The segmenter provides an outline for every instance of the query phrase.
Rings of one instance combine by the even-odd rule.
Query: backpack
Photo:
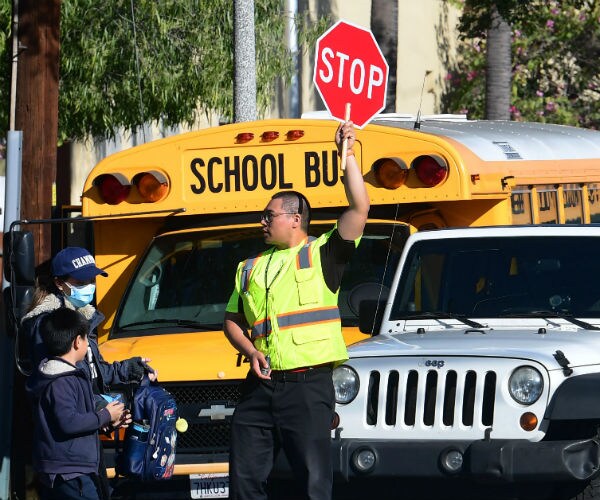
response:
[[[177,405],[172,395],[159,385],[151,383],[145,377],[140,386],[134,391],[132,401],[131,410],[133,421],[126,430],[123,448],[117,452],[116,463],[116,471],[119,475],[142,480],[161,480],[168,479],[173,475],[176,449],[177,432],[175,427],[178,416]]]

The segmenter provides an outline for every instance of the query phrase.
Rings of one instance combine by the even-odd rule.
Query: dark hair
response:
[[[63,307],[50,312],[42,321],[40,326],[42,339],[48,356],[61,356],[69,352],[74,341],[78,336],[84,338],[88,335],[89,325],[88,320],[79,312]]]
[[[311,207],[306,197],[302,194],[296,191],[281,191],[272,196],[272,199],[276,199],[280,198],[283,200],[282,204],[284,211],[301,215],[301,228],[306,232],[308,232],[308,228],[311,220]]]

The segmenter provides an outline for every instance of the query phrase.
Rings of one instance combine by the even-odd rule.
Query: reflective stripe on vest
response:
[[[249,283],[251,274],[254,267],[259,258],[262,256],[262,252],[255,257],[247,259],[245,263],[242,271],[241,280],[241,290],[244,294],[248,291]]]
[[[340,316],[338,306],[333,306],[301,311],[299,312],[285,313],[277,316],[278,325],[281,330],[294,327],[304,327],[326,322],[336,321],[340,321]],[[266,319],[266,329],[264,319],[258,321],[253,325],[251,335],[252,339],[271,334],[271,323],[270,319]]]
[[[309,237],[308,241],[301,249],[298,253],[296,259],[296,269],[302,269],[311,268],[313,265],[312,259],[312,255],[310,251],[310,246],[315,239],[314,237]]]

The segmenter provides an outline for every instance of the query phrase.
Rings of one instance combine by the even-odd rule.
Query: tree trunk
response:
[[[494,5],[492,12],[492,20],[490,28],[488,29],[487,44],[486,108],[486,119],[495,120],[510,120],[511,75],[512,71],[511,56],[511,29],[508,23],[503,19]]]
[[[389,68],[386,97],[386,105],[383,112],[396,112],[397,59],[398,33],[398,0],[372,0],[371,9],[371,30],[382,51],[384,57],[388,64]]]

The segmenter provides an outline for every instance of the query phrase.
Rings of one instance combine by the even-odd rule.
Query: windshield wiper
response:
[[[575,318],[572,314],[560,313],[555,311],[543,310],[534,310],[534,311],[518,313],[507,313],[500,315],[501,317],[528,318],[540,318],[544,319],[549,318],[556,318],[563,319],[575,325],[588,330],[600,330],[600,328],[587,322]]]
[[[148,326],[158,328],[162,325],[167,324],[189,328],[193,328],[204,331],[220,330],[222,326],[206,325],[196,321],[183,319],[171,319],[159,318],[151,320],[135,322],[124,325],[118,326],[118,330],[125,330],[125,329],[137,326]]]
[[[399,319],[430,319],[428,318],[437,319],[455,319],[473,328],[485,328],[485,326],[475,321],[469,319],[463,314],[457,314],[446,312],[437,311],[435,312],[431,312],[427,311],[416,314],[411,315],[403,316]]]

